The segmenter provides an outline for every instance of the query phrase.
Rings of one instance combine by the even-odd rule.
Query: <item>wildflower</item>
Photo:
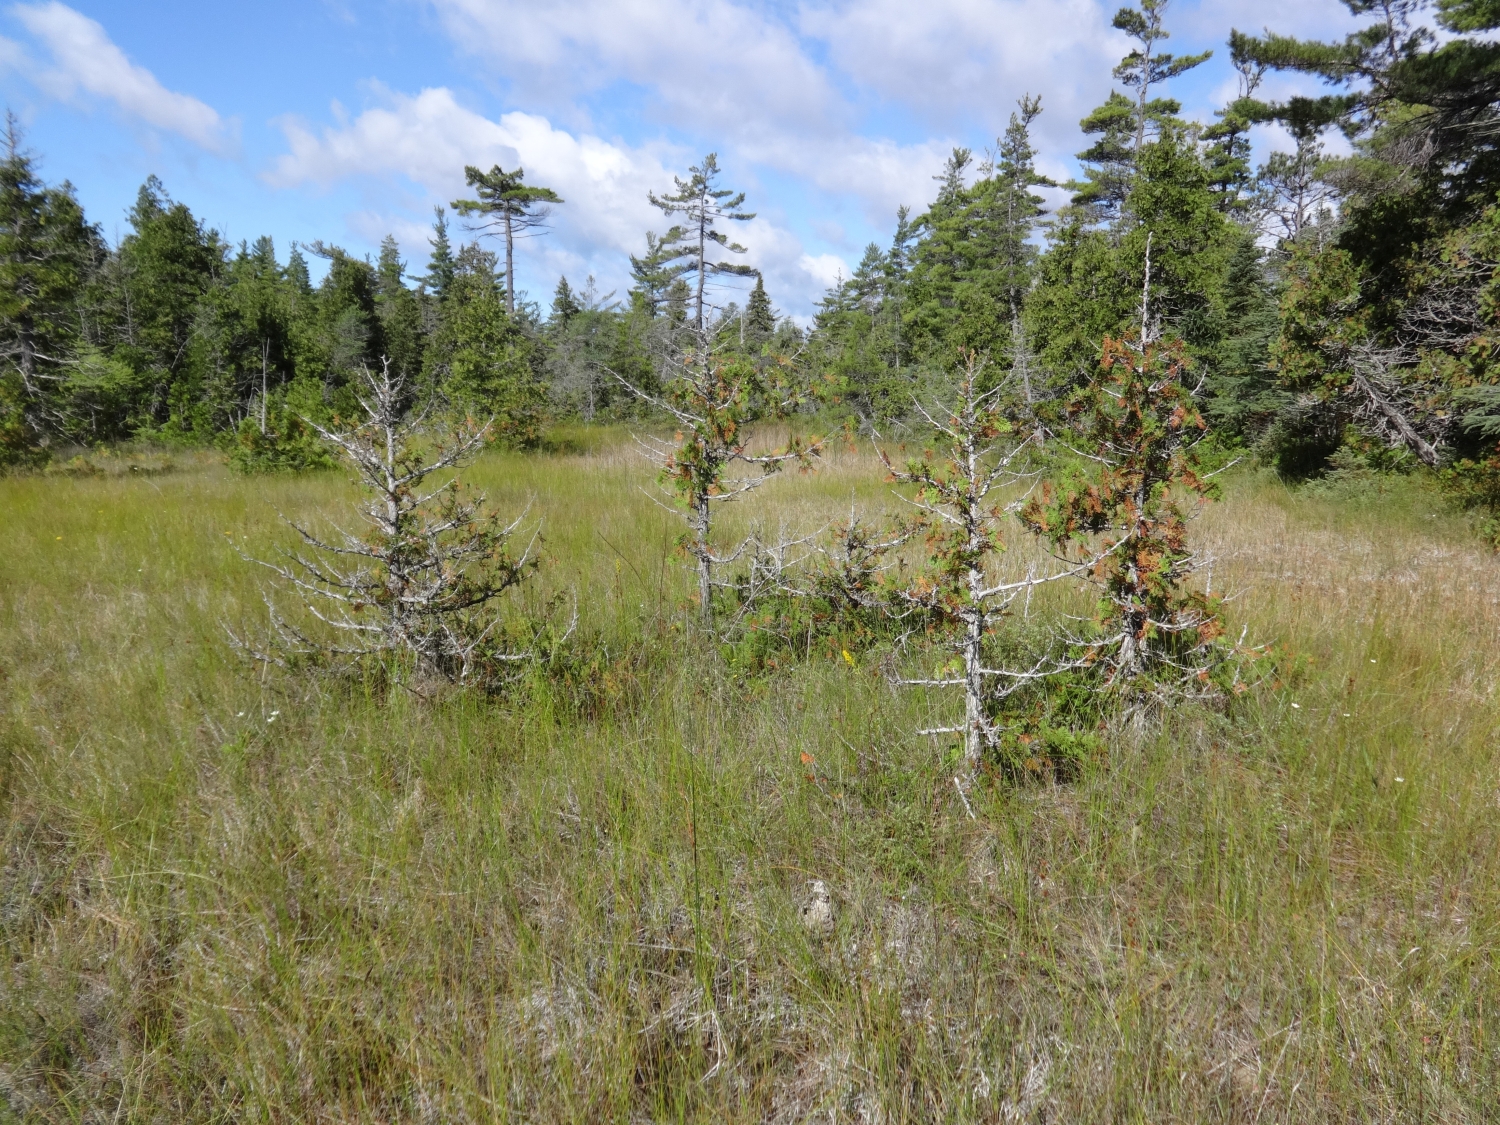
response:
[[[855,659],[847,649],[842,650],[843,659],[852,667],[855,665]]]
[[[1300,709],[1300,704],[1293,702],[1290,706],[1294,709]]]

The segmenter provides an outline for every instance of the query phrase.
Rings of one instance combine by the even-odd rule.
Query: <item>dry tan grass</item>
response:
[[[1491,952],[1500,933],[1500,781],[1495,752],[1500,567],[1414,485],[1366,502],[1331,502],[1242,475],[1200,525],[1239,622],[1297,654],[1282,682],[1232,714],[1185,708],[1149,734],[1121,734],[1075,785],[982,789],[973,822],[962,814],[933,742],[913,737],[929,702],[892,691],[872,668],[813,658],[771,676],[741,674],[692,646],[678,626],[689,585],[673,556],[674,520],[640,492],[650,472],[616,441],[578,455],[488,458],[470,474],[508,511],[530,501],[547,523],[547,588],[577,590],[592,648],[590,710],[548,678],[494,703],[457,696],[433,705],[248,677],[226,652],[219,624],[256,611],[254,582],[224,539],[274,540],[277,508],[301,517],[334,510],[349,494],[339,477],[237,480],[207,462],[147,480],[92,477],[0,480],[8,549],[0,568],[0,776],[5,856],[0,875],[0,1102],[19,1120],[516,1121],[1486,1121],[1500,1119],[1500,1065],[1490,1025],[1500,986]],[[835,454],[820,475],[778,479],[729,522],[808,529],[889,498],[867,451]],[[827,886],[832,928],[803,922],[813,879]]]

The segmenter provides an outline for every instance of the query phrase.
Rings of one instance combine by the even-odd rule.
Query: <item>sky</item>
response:
[[[283,261],[292,243],[321,239],[373,257],[386,234],[396,236],[412,275],[426,267],[434,208],[464,195],[464,165],[524,167],[527,181],[552,187],[564,198],[544,234],[518,245],[517,282],[545,308],[561,274],[580,288],[591,274],[601,294],[628,288],[629,255],[643,253],[645,232],[671,225],[648,201],[710,151],[757,216],[734,230],[780,311],[805,320],[828,285],[850,272],[871,240],[887,245],[899,205],[919,213],[936,192],[934,178],[952,147],[991,148],[1023,93],[1040,94],[1044,111],[1034,127],[1041,171],[1061,181],[1077,173],[1071,154],[1085,147],[1077,121],[1110,92],[1112,69],[1130,45],[1109,23],[1119,0],[541,0],[262,0],[252,5],[180,0],[48,0],[0,7],[0,85],[48,182],[68,180],[112,244],[128,230],[127,213],[148,174],[232,242],[270,234]],[[1214,49],[1215,58],[1171,85],[1186,114],[1207,122],[1236,89],[1225,45],[1230,28],[1339,38],[1355,25],[1337,0],[1174,0],[1166,15],[1176,53]],[[1283,132],[1263,127],[1253,137],[1259,153],[1290,146]],[[1289,80],[1272,78],[1263,93],[1285,94]]]

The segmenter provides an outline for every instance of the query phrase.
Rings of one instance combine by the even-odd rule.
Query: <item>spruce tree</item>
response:
[[[732,254],[745,254],[746,248],[734,242],[715,225],[722,221],[749,221],[755,213],[742,211],[746,194],[718,187],[719,170],[715,153],[709,153],[700,165],[691,166],[687,180],[673,176],[677,191],[669,195],[648,194],[649,201],[669,217],[681,216],[685,222],[675,227],[661,240],[662,264],[674,268],[676,277],[692,274],[696,277],[692,299],[694,326],[700,334],[705,327],[704,292],[708,275],[754,276],[756,272],[752,266],[710,258],[710,243]]]
[[[680,229],[675,227],[663,238],[659,238],[653,230],[646,233],[646,253],[643,257],[630,256],[632,284],[630,294],[631,306],[640,308],[653,318],[660,314],[667,301],[667,291],[682,272],[682,268],[671,264],[675,255],[670,246],[671,241],[680,236]]]
[[[578,302],[566,277],[561,276],[554,293],[549,324],[555,328],[563,328],[583,310]]]
[[[403,385],[413,386],[422,369],[422,355],[425,335],[421,306],[417,296],[407,285],[405,279],[405,263],[400,260],[398,247],[393,236],[388,235],[383,241],[377,267],[377,311],[381,322],[384,352]]]
[[[428,239],[431,247],[427,273],[421,280],[424,285],[440,303],[445,299],[454,277],[455,264],[448,232],[445,208],[436,205],[432,239]]]
[[[150,176],[142,186],[129,216],[131,231],[121,241],[101,304],[102,333],[115,358],[131,369],[140,385],[135,413],[140,429],[157,429],[183,440],[211,423],[203,410],[204,354],[193,346],[201,302],[225,274],[227,249],[217,233],[196,218],[186,204],[172,199],[158,178]]]
[[[4,160],[0,164],[0,365],[0,465],[36,458],[45,439],[67,426],[60,385],[79,338],[77,303],[86,273],[99,251],[99,235],[87,222],[69,184],[48,188],[37,175],[32,157],[23,150],[20,130],[13,115],[7,115]]]
[[[376,269],[366,260],[353,257],[340,247],[314,242],[305,247],[311,253],[328,261],[328,270],[314,294],[308,328],[313,343],[303,373],[320,381],[323,408],[346,416],[356,408],[350,387],[364,370],[378,367],[387,351],[383,325],[378,308],[379,280]]]
[[[959,348],[977,352],[996,362],[985,378],[1000,370],[999,360],[1024,356],[1020,311],[1023,294],[1029,289],[1036,255],[1030,241],[1044,202],[1029,189],[1049,182],[1036,173],[1029,128],[1040,111],[1040,99],[1024,97],[991,158],[978,166],[979,176],[971,185],[965,179],[973,158],[969,149],[954,149],[938,178],[940,185],[936,201],[915,223],[922,235],[911,254],[911,268],[904,285],[902,315],[906,335],[917,357],[938,368],[948,367]]]
[[[538,441],[545,404],[537,343],[518,318],[509,315],[494,273],[494,255],[471,244],[460,251],[445,313],[426,355],[428,384],[438,389],[456,409],[477,418],[493,418],[493,434],[512,445],[528,448]]]
[[[310,297],[313,291],[308,264],[297,243],[293,242],[286,270],[286,275],[295,295],[299,297]]]
[[[453,205],[460,214],[473,217],[476,229],[500,231],[504,235],[505,247],[506,312],[515,316],[514,242],[516,238],[541,227],[551,212],[548,205],[565,202],[554,190],[546,187],[524,184],[524,169],[505,172],[498,163],[487,173],[474,166],[465,166],[466,183],[475,190],[479,199],[454,201]]]
[[[769,337],[775,330],[776,320],[770,300],[764,286],[763,278],[757,274],[755,286],[748,299],[745,317],[745,330],[752,340],[761,341]]]
[[[1370,21],[1337,42],[1303,41],[1270,32],[1259,38],[1233,32],[1234,50],[1269,68],[1297,72],[1324,80],[1326,93],[1257,106],[1260,117],[1281,121],[1299,139],[1298,153],[1267,163],[1264,179],[1269,213],[1297,240],[1285,243],[1288,277],[1274,357],[1285,385],[1321,404],[1298,429],[1309,439],[1329,419],[1355,423],[1368,439],[1389,445],[1433,468],[1490,461],[1492,439],[1482,422],[1488,411],[1472,409],[1500,383],[1490,344],[1496,328],[1492,290],[1500,244],[1494,240],[1500,182],[1500,45],[1491,33],[1500,25],[1500,9],[1490,0],[1448,0],[1438,5],[1437,21],[1450,34],[1440,41],[1419,17],[1421,5],[1411,0],[1382,4],[1345,0],[1352,14]],[[1335,126],[1355,143],[1353,158],[1327,161],[1317,149],[1316,137]],[[1320,208],[1332,186],[1339,190],[1336,222],[1314,222],[1308,237],[1308,212]]]
[[[1036,186],[1056,186],[1036,171],[1029,127],[1041,111],[1041,98],[1024,95],[1019,103],[1019,113],[1012,113],[1006,133],[1000,142],[996,167],[997,190],[1004,210],[1004,220],[999,232],[1000,251],[1010,323],[1010,360],[1022,393],[1029,402],[1034,394],[1029,367],[1030,351],[1025,339],[1021,313],[1024,299],[1034,278],[1037,251],[1031,238],[1043,214],[1044,200],[1031,191]]]

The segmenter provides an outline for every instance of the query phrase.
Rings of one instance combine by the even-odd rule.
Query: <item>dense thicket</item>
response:
[[[467,169],[478,198],[453,204],[478,232],[504,235],[505,267],[478,241],[457,246],[439,209],[424,274],[412,277],[389,238],[375,263],[316,242],[279,259],[270,237],[231,247],[152,177],[141,189],[124,238],[108,247],[68,187],[45,184],[12,126],[0,176],[0,460],[25,463],[62,446],[132,438],[229,444],[242,467],[295,467],[319,462],[305,422],[349,411],[351,377],[387,357],[419,396],[435,392],[459,410],[496,416],[498,433],[520,446],[539,441],[546,416],[601,417],[650,407],[621,387],[652,388],[678,330],[708,330],[745,357],[775,353],[876,433],[904,421],[916,395],[954,369],[961,349],[979,354],[1041,414],[1098,375],[1101,340],[1119,336],[1137,314],[1148,240],[1154,257],[1150,299],[1167,331],[1182,340],[1205,416],[1220,442],[1252,446],[1288,475],[1429,465],[1479,507],[1500,500],[1500,392],[1490,359],[1500,247],[1495,116],[1500,90],[1500,46],[1485,38],[1500,22],[1487,0],[1439,0],[1434,15],[1444,40],[1423,25],[1421,0],[1343,0],[1368,25],[1339,44],[1230,33],[1229,50],[1240,80],[1237,96],[1207,123],[1184,120],[1169,83],[1209,56],[1167,54],[1166,0],[1145,0],[1113,21],[1136,44],[1112,72],[1119,87],[1081,121],[1080,178],[1049,212],[1030,137],[1042,99],[1027,95],[988,154],[954,149],[925,211],[901,208],[889,246],[870,244],[854,272],[827,291],[808,331],[775,313],[763,283],[719,224],[748,217],[743,194],[718,188],[713,154],[654,202],[676,226],[645,234],[625,299],[561,279],[548,312],[515,291],[511,250],[517,230],[539,228],[557,194],[516,171]],[[1330,91],[1273,105],[1255,96],[1263,75],[1280,68],[1323,80]],[[1249,128],[1275,119],[1289,128],[1297,148],[1250,167]],[[1336,128],[1353,142],[1352,156],[1329,158],[1322,142]],[[327,260],[322,281],[311,284],[308,255]]]

